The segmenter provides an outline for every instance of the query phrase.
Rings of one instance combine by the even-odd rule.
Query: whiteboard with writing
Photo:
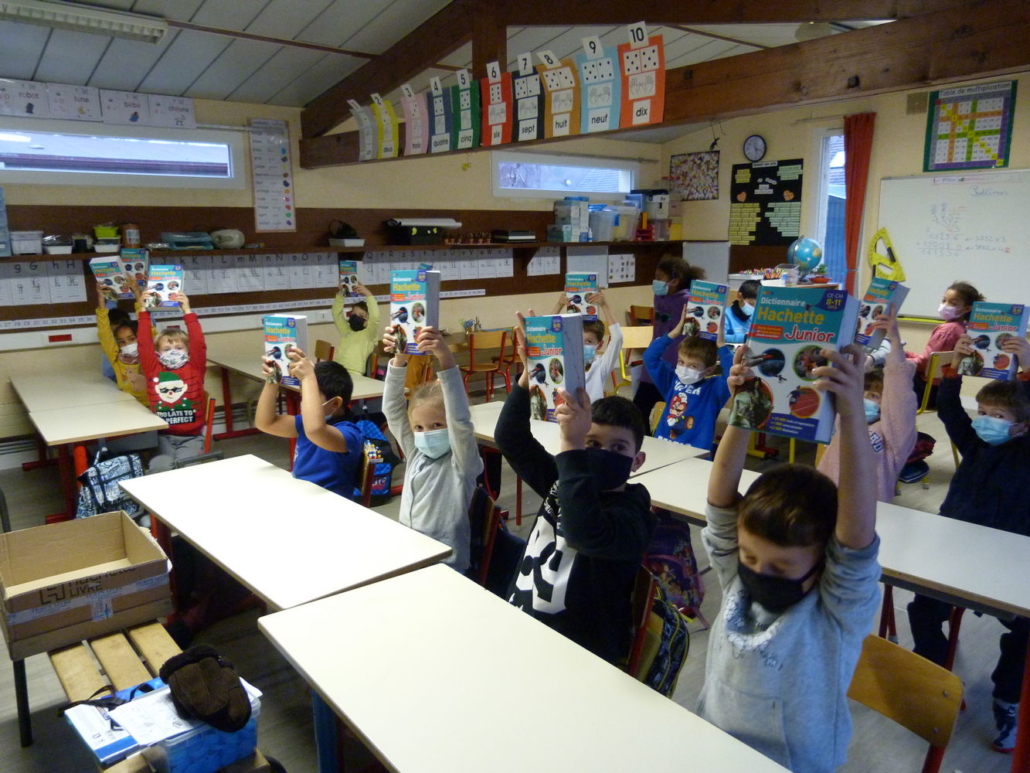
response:
[[[1010,170],[958,175],[882,179],[878,226],[887,228],[896,256],[902,263],[910,293],[902,308],[902,315],[935,317],[945,289],[956,280],[970,281],[989,301],[1001,303],[1030,303],[1030,170]],[[868,245],[863,245],[861,252],[863,259]]]

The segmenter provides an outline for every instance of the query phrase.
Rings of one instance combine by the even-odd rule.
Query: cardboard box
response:
[[[16,660],[168,615],[172,609],[168,579],[168,559],[156,542],[121,511],[0,534],[0,624],[12,659]]]

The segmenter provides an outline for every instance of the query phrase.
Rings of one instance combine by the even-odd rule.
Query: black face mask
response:
[[[351,314],[348,318],[348,324],[353,331],[358,332],[365,329],[367,325],[367,320],[356,314]]]
[[[823,567],[823,561],[818,561],[802,578],[795,579],[759,574],[742,563],[738,563],[738,574],[745,589],[753,601],[757,602],[770,612],[779,613],[800,601],[807,594],[803,589],[803,583]]]
[[[592,479],[601,491],[607,491],[618,488],[627,482],[630,475],[634,459],[625,455],[597,448],[586,448]]]

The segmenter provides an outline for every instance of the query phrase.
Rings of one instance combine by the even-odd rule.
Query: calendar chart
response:
[[[924,165],[925,172],[965,169],[1002,168],[1008,165],[1017,84],[1014,80],[931,92],[929,100]]]

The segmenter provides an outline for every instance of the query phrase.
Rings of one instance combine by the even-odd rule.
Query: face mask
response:
[[[367,320],[356,314],[351,314],[348,318],[348,324],[352,331],[358,332],[365,329],[367,325]]]
[[[755,306],[751,304],[745,303],[740,304],[742,313],[747,317],[751,317],[755,310]]]
[[[942,303],[938,309],[938,313],[941,318],[946,321],[952,321],[961,315],[961,310],[953,306]]]
[[[593,363],[596,358],[596,345],[584,344],[584,363],[587,365]]]
[[[757,573],[740,562],[738,566],[738,573],[745,590],[752,599],[770,612],[779,613],[800,601],[807,594],[801,586],[823,566],[820,560],[801,579],[793,579]]]
[[[162,365],[173,370],[180,368],[188,362],[189,358],[189,354],[185,351],[177,349],[171,349],[159,354],[158,358]]]
[[[696,369],[690,368],[686,366],[677,366],[675,372],[680,382],[685,385],[693,384],[700,380],[702,376],[702,372]]]
[[[591,476],[594,483],[601,491],[608,491],[618,488],[627,482],[632,470],[633,458],[614,452],[597,448],[586,449]]]
[[[414,442],[417,449],[430,458],[436,459],[450,451],[450,442],[448,430],[445,428],[424,432],[414,432]]]
[[[669,287],[667,282],[655,279],[652,283],[653,294],[660,297],[668,295]]]
[[[981,440],[991,445],[1000,445],[1012,439],[1010,431],[1014,423],[998,418],[985,416],[980,416],[972,421],[972,427]]]
[[[138,357],[138,342],[133,342],[120,348],[120,354],[127,359],[132,359]]]
[[[863,400],[865,416],[868,425],[880,419],[880,412],[881,408],[880,404],[870,399],[864,398]]]

